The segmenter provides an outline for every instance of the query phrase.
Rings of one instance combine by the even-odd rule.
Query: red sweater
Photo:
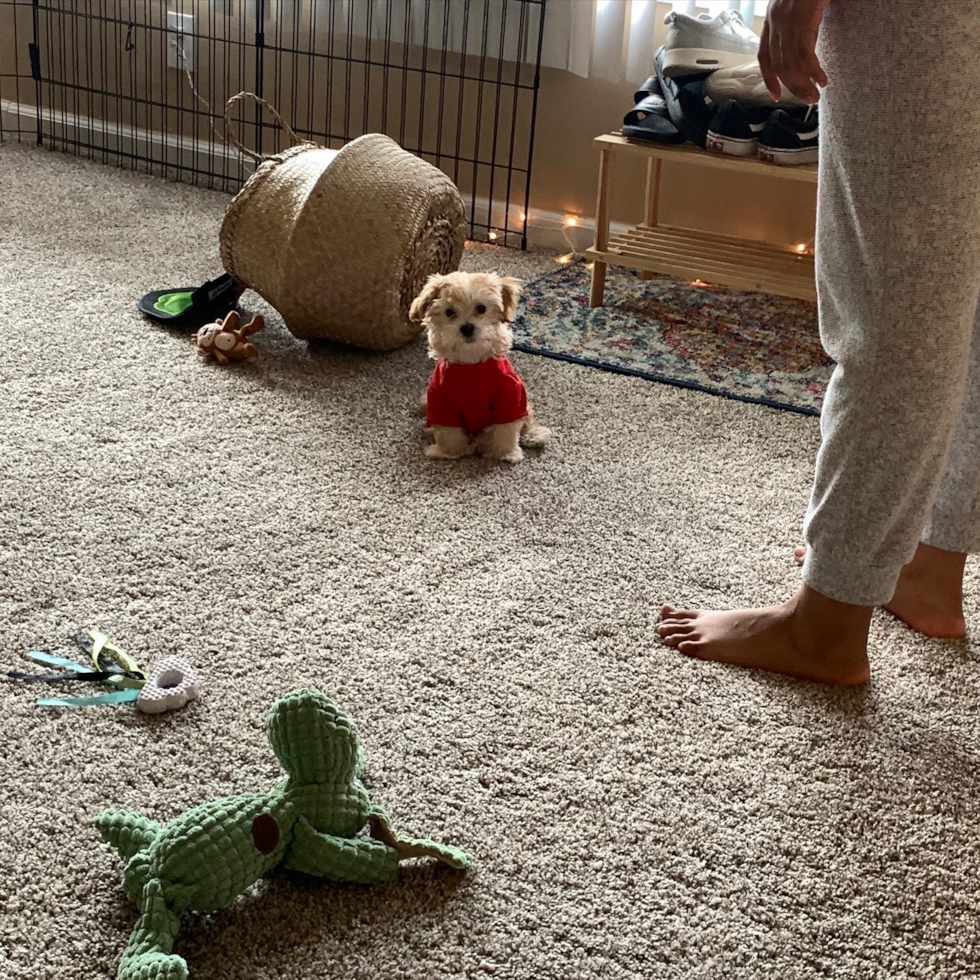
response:
[[[444,358],[438,361],[428,388],[427,405],[427,421],[430,426],[458,427],[473,435],[492,425],[511,423],[528,415],[526,391],[523,383],[507,358],[491,358],[474,364],[448,363]]]

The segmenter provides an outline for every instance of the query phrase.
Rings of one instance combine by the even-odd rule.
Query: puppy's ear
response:
[[[522,289],[522,285],[519,279],[511,277],[500,277],[500,285],[503,308],[503,319],[507,322],[512,321],[517,309]]]
[[[432,304],[438,297],[445,280],[444,276],[436,274],[430,276],[425,286],[412,303],[410,309],[410,318],[412,322],[420,322],[425,319]]]

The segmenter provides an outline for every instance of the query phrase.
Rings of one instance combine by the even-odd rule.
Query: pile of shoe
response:
[[[675,144],[691,141],[709,151],[742,157],[754,156],[782,166],[815,163],[818,157],[819,128],[817,107],[808,106],[784,88],[778,100],[774,100],[764,82],[758,61],[759,37],[747,28],[736,11],[727,10],[712,18],[705,14],[694,17],[675,12],[667,16],[668,33],[666,43],[655,53],[655,72],[634,95],[635,106],[625,117],[622,132],[628,139]]]

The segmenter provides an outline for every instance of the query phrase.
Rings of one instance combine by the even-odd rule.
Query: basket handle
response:
[[[311,142],[301,139],[270,103],[253,93],[243,91],[229,98],[226,104],[224,114],[224,123],[225,139],[243,154],[258,162],[270,159],[274,154],[262,155],[244,146],[239,140],[230,120],[231,109],[237,102],[250,99],[262,108],[268,110],[282,128],[290,137],[293,145]]]

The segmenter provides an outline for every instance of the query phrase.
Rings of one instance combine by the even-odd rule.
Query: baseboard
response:
[[[48,108],[42,108],[41,115],[44,137],[56,147],[60,144],[79,149],[80,153],[124,162],[137,158],[144,160],[144,171],[170,179],[180,181],[195,168],[199,168],[202,157],[206,158],[218,184],[227,181],[229,190],[254,170],[254,164],[226,146],[214,146],[202,140],[182,138],[135,126],[110,122],[82,115],[64,114]],[[37,112],[36,107],[3,100],[0,107],[6,125],[9,118],[11,128],[32,129],[36,128]]]
[[[193,168],[199,167],[202,156],[207,159],[218,186],[233,191],[254,169],[254,163],[241,157],[236,150],[197,139],[181,138],[135,126],[112,123],[81,115],[65,115],[43,107],[41,117],[45,137],[56,147],[60,144],[79,148],[82,153],[120,163],[139,158],[145,171],[176,181],[188,180]],[[527,239],[530,246],[562,252],[583,252],[594,240],[594,222],[586,216],[575,216],[574,226],[567,225],[568,216],[558,212],[532,208],[529,212]],[[4,130],[30,132],[36,131],[37,111],[34,106],[0,99],[0,114]],[[500,228],[504,223],[504,214],[496,203],[492,211],[487,198],[476,198],[474,212],[474,224]],[[613,234],[628,227],[617,225],[612,228]]]

